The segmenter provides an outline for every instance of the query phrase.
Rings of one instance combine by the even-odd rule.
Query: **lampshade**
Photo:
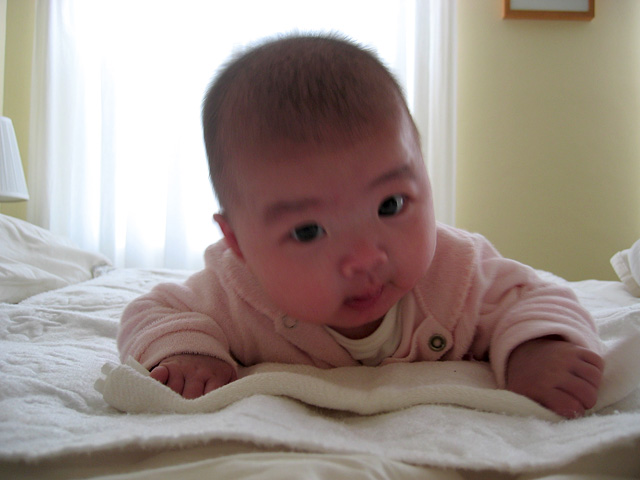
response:
[[[0,202],[11,202],[15,201],[28,200],[29,196],[20,157],[15,133],[12,122],[9,118],[0,116]]]

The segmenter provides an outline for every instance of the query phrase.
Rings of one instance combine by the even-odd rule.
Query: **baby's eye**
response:
[[[380,205],[378,211],[379,216],[384,217],[393,216],[399,213],[403,209],[405,198],[403,195],[398,194],[386,198]]]
[[[323,237],[326,233],[323,227],[317,224],[312,223],[295,227],[291,232],[291,236],[295,241],[303,243],[307,243]]]

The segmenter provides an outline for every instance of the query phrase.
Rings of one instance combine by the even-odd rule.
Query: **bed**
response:
[[[611,259],[621,281],[568,282],[548,272],[539,272],[549,280],[570,286],[597,320],[600,334],[607,347],[605,379],[597,406],[582,419],[564,420],[524,397],[497,389],[487,366],[480,362],[441,362],[395,365],[378,368],[353,367],[330,370],[267,364],[242,370],[239,380],[198,400],[185,400],[151,379],[135,361],[119,362],[115,341],[120,313],[128,302],[160,282],[185,280],[190,271],[113,268],[105,257],[77,249],[66,240],[20,220],[0,215],[0,444],[0,477],[16,479],[100,478],[105,479],[221,478],[434,479],[640,479],[640,241]]]

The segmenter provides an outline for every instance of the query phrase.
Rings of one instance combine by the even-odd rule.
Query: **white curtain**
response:
[[[293,31],[338,31],[377,50],[404,87],[422,136],[425,156],[432,178],[438,220],[454,223],[455,121],[455,0],[326,0],[319,2],[296,0],[263,0],[227,1],[195,0],[38,0],[37,4],[30,139],[28,220],[72,239],[79,247],[104,253],[118,266],[200,269],[204,247],[221,237],[211,218],[217,207],[209,184],[199,116],[202,97],[215,70],[237,49],[266,36]]]

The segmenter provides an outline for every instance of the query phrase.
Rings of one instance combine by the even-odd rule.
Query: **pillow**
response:
[[[78,249],[68,240],[41,228],[19,219],[0,214],[0,302],[16,303],[35,294],[87,280],[93,277],[93,269],[98,266],[111,264],[107,257]]]
[[[640,240],[638,240],[629,249],[618,252],[611,259],[611,264],[627,290],[636,297],[640,297]]]

